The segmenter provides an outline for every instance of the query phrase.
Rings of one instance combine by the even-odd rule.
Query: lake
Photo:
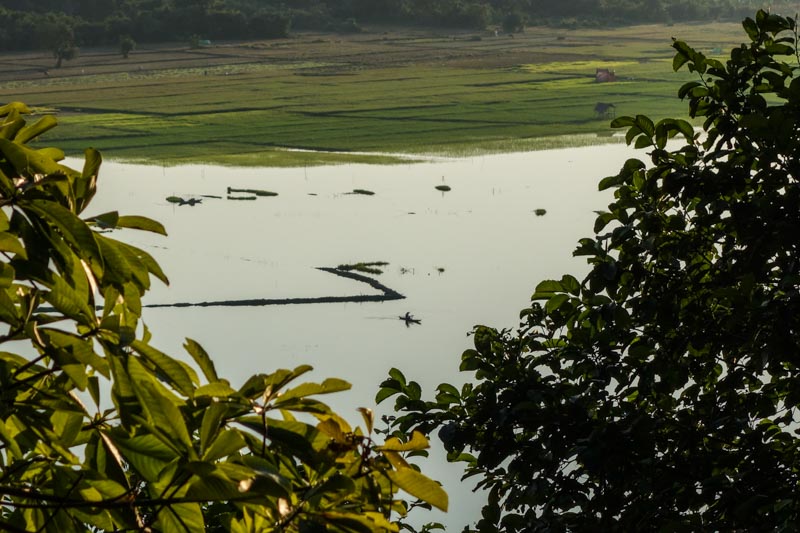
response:
[[[353,423],[361,423],[356,407],[374,407],[375,392],[391,367],[398,367],[432,396],[435,386],[444,381],[459,384],[470,376],[457,373],[461,351],[471,346],[467,334],[475,324],[514,327],[538,281],[571,273],[579,277],[588,270],[583,260],[570,256],[578,238],[592,235],[594,212],[610,203],[611,193],[596,191],[599,179],[616,172],[633,151],[622,144],[593,147],[452,159],[393,166],[350,165],[284,169],[233,168],[199,165],[163,168],[106,162],[101,169],[98,194],[87,215],[113,210],[152,217],[166,225],[169,238],[136,232],[117,235],[151,252],[171,279],[169,288],[157,282],[144,303],[159,304],[267,298],[288,298],[374,294],[374,288],[315,269],[363,261],[389,262],[378,279],[407,298],[388,302],[268,306],[159,308],[146,310],[143,318],[154,334],[154,346],[177,356],[185,336],[196,339],[212,354],[219,372],[237,386],[252,374],[309,363],[316,368],[311,378],[340,377],[353,383],[353,390],[324,398]],[[422,470],[443,483],[451,498],[450,513],[420,514],[415,522],[442,521],[453,532],[478,519],[482,498],[469,492],[473,482],[459,483],[460,468],[446,463],[437,451]],[[228,187],[270,190],[279,196],[237,201],[225,199]],[[168,196],[203,198],[198,206],[176,205],[165,200]],[[397,317],[410,311],[422,323],[408,327]],[[389,413],[392,402],[384,402],[376,412]],[[356,189],[374,191],[374,195],[347,194]],[[449,185],[449,192],[436,191],[436,185]],[[81,162],[67,161],[79,169]]]

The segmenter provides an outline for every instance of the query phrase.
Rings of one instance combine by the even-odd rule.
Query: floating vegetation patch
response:
[[[536,209],[535,208],[534,212],[536,216],[544,216],[546,213],[546,209],[540,208]]]
[[[279,196],[276,192],[254,189],[238,189],[227,186],[227,195],[225,199],[239,201],[251,201],[255,200],[259,197]],[[179,205],[188,205],[193,206],[202,202],[203,198],[221,199],[224,197],[217,195],[195,195],[192,197],[186,198],[178,196],[170,196],[166,198],[168,202]]]
[[[446,192],[451,190],[451,187],[447,185],[438,185],[434,187],[436,188],[434,189],[444,192]]]
[[[188,199],[176,196],[170,196],[166,198],[168,202],[179,205],[186,205],[193,206],[202,203],[202,198],[188,198]]]
[[[254,189],[240,189],[229,187],[227,189],[228,196],[234,193],[251,194],[259,197],[269,197],[278,196],[278,193],[270,191]]]
[[[369,190],[363,189],[355,189],[350,193],[347,194],[367,195],[370,196],[375,194],[374,192]]]
[[[227,200],[244,201],[251,201],[255,200],[259,197],[279,196],[276,192],[253,189],[238,189],[227,186]],[[217,195],[195,195],[188,198],[177,196],[170,196],[166,198],[168,202],[179,205],[188,205],[193,206],[202,203],[203,198],[221,199],[224,197]]]
[[[345,271],[355,271],[372,274],[379,275],[383,273],[383,271],[380,267],[384,267],[388,265],[388,262],[380,261],[374,262],[362,262],[351,264],[343,264],[338,266],[336,270]]]

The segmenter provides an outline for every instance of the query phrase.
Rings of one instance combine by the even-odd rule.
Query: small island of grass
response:
[[[228,196],[232,194],[232,193],[249,194],[254,195],[258,197],[271,197],[278,196],[278,193],[270,191],[255,189],[241,189],[229,187],[227,189]],[[229,200],[231,197],[229,196]]]
[[[355,271],[378,275],[383,273],[382,269],[377,267],[383,267],[388,266],[389,262],[379,261],[373,262],[362,262],[350,264],[344,264],[337,266],[337,270],[348,271]]]

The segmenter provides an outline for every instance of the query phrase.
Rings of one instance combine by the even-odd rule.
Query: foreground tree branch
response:
[[[88,149],[82,172],[62,165],[63,152],[53,148],[31,148],[27,143],[57,125],[49,114],[29,124],[24,117],[32,111],[22,103],[0,106],[0,231],[0,321],[9,332],[0,340],[8,351],[0,352],[0,529],[35,532],[96,531],[360,531],[397,532],[410,503],[397,494],[401,489],[435,507],[447,509],[447,496],[439,485],[399,458],[398,451],[419,451],[428,445],[420,434],[404,438],[410,445],[392,437],[379,447],[318,399],[319,395],[344,391],[351,385],[333,377],[317,383],[298,381],[312,369],[308,365],[255,374],[237,388],[218,374],[212,359],[198,343],[187,338],[185,362],[154,348],[142,321],[143,299],[154,278],[167,284],[167,277],[150,254],[104,233],[111,227],[167,234],[162,225],[150,219],[111,212],[89,218],[80,218],[95,194],[101,160],[98,152]],[[110,382],[109,398],[102,398],[101,380]],[[368,418],[367,437],[373,429]]]

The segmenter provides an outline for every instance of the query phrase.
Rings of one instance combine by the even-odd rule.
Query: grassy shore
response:
[[[495,36],[493,32],[451,33],[416,30],[391,31],[378,28],[356,35],[299,34],[288,39],[262,42],[219,43],[195,51],[182,44],[143,47],[125,60],[114,50],[83,50],[80,57],[55,70],[48,54],[0,54],[0,101],[20,100],[58,114],[61,125],[42,141],[76,153],[91,145],[110,158],[158,164],[202,162],[249,166],[288,166],[351,162],[390,163],[400,161],[395,155],[460,155],[612,142],[609,117],[595,113],[597,102],[614,104],[617,115],[644,113],[656,118],[684,115],[686,106],[675,97],[679,85],[694,75],[671,70],[671,36],[679,37],[706,53],[717,53],[743,41],[740,25],[716,23],[700,25],[653,25],[611,29],[580,29],[528,28],[524,34]],[[597,68],[614,69],[617,82],[595,83]]]

